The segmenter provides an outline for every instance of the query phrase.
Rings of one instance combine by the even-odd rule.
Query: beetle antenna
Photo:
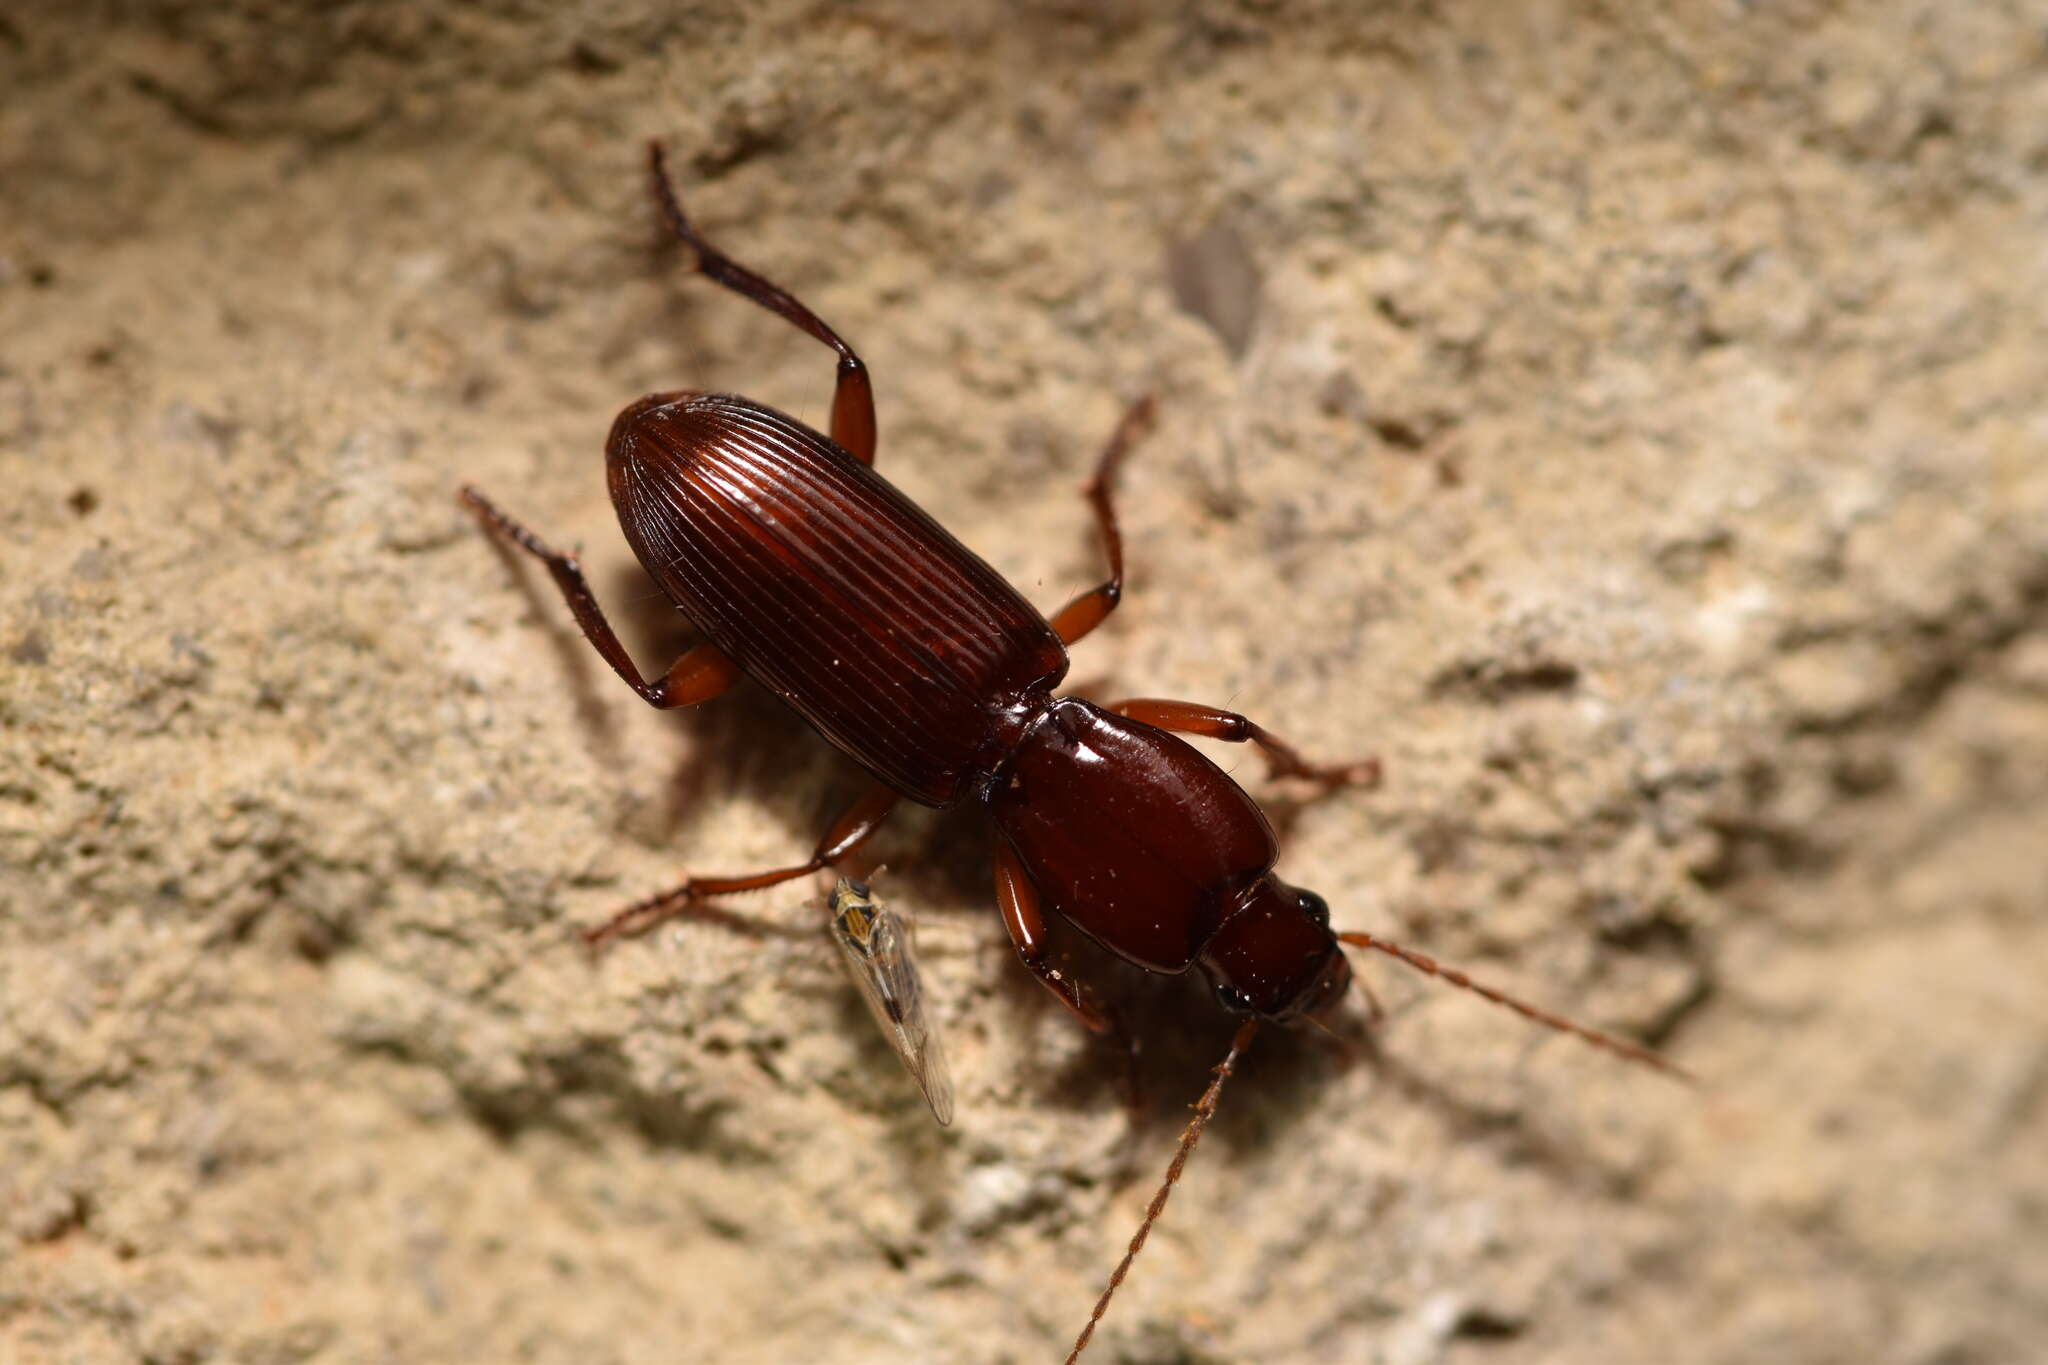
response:
[[[1125,1253],[1109,1279],[1090,1316],[1064,1363],[1074,1365],[1089,1343],[1110,1302],[1148,1238],[1150,1230],[1161,1215],[1191,1153],[1215,1111],[1223,1087],[1241,1054],[1247,1049],[1257,1031],[1259,1019],[1249,1017],[1240,1026],[1224,1058],[1214,1069],[1214,1076],[1196,1106],[1165,1175]]]
[[[1477,981],[1457,969],[1444,965],[1421,953],[1363,932],[1342,932],[1335,935],[1343,943],[1379,951],[1414,968],[1476,994],[1543,1026],[1568,1034],[1619,1057],[1646,1066],[1689,1084],[1697,1082],[1695,1076],[1650,1050],[1538,1008]]]

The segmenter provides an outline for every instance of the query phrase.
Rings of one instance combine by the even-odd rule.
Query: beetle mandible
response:
[[[1172,732],[1258,746],[1272,774],[1334,785],[1377,781],[1378,763],[1314,764],[1245,716],[1191,702],[1142,698],[1107,707],[1053,693],[1069,669],[1066,649],[1098,627],[1120,603],[1125,568],[1112,490],[1119,465],[1154,415],[1149,397],[1128,410],[1085,489],[1104,542],[1110,577],[1046,619],[1002,577],[872,469],[878,434],[870,374],[851,347],[797,298],[717,250],[696,231],[673,191],[658,141],[648,150],[655,201],[702,275],[794,324],[838,354],[829,435],[739,395],[683,390],[647,395],[619,413],[606,444],[608,487],[628,543],[658,586],[706,637],[651,682],[638,671],[591,592],[575,555],[556,551],[469,486],[460,495],[489,529],[544,562],[591,645],[639,696],[659,709],[709,702],[748,674],[871,774],[875,785],[835,820],[805,862],[751,874],[698,878],[629,906],[585,935],[594,944],[649,928],[706,900],[789,881],[831,867],[861,847],[900,799],[934,807],[978,803],[996,825],[995,901],[1020,960],[1089,1030],[1106,1031],[1110,1020],[1089,989],[1053,965],[1045,931],[1056,915],[1131,964],[1156,973],[1206,972],[1222,1005],[1245,1019],[1194,1112],[1163,1182],[1067,1360],[1077,1359],[1165,1203],[1237,1060],[1262,1022],[1313,1017],[1343,998],[1352,975],[1340,945],[1373,948],[1596,1046],[1676,1075],[1682,1071],[1645,1049],[1537,1009],[1417,953],[1363,932],[1333,933],[1324,900],[1277,877],[1278,841],[1257,804],[1221,769]]]

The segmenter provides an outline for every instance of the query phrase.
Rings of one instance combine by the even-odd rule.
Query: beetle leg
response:
[[[1109,1032],[1109,1018],[1076,981],[1053,966],[1048,957],[1044,920],[1036,891],[1016,855],[1006,842],[998,842],[995,853],[995,876],[997,900],[1001,917],[1023,963],[1084,1026],[1098,1034]]]
[[[714,282],[771,311],[833,349],[839,356],[829,432],[833,440],[862,463],[872,466],[876,452],[877,426],[871,380],[866,367],[849,345],[793,295],[728,257],[701,237],[684,212],[666,169],[662,143],[650,142],[649,158],[656,201],[671,228],[695,254],[695,269]]]
[[[1244,716],[1197,703],[1141,697],[1120,702],[1109,708],[1113,712],[1161,729],[1237,743],[1251,741],[1264,753],[1272,777],[1301,777],[1329,786],[1352,785],[1377,786],[1381,771],[1378,758],[1339,764],[1316,764],[1308,762],[1295,749]]]
[[[1083,490],[1095,512],[1111,570],[1109,580],[1069,602],[1049,622],[1063,643],[1071,646],[1101,624],[1120,602],[1124,574],[1121,536],[1113,504],[1115,475],[1126,453],[1151,424],[1157,407],[1150,394],[1138,400],[1126,413],[1100,457],[1096,471]]]
[[[591,591],[575,555],[556,551],[524,526],[507,516],[473,487],[464,486],[459,497],[492,532],[544,562],[590,643],[620,677],[651,705],[661,710],[692,705],[713,699],[728,689],[741,676],[738,667],[712,643],[703,643],[683,653],[659,680],[648,684],[626,652]]]
[[[586,942],[594,949],[619,936],[638,936],[664,921],[686,913],[707,899],[770,887],[825,869],[855,850],[878,829],[900,798],[894,791],[877,785],[843,812],[823,836],[809,860],[798,865],[746,875],[710,878],[692,878],[668,891],[627,906],[606,921],[582,932]]]

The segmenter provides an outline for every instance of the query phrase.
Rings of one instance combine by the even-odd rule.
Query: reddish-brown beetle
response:
[[[1067,649],[1107,618],[1122,596],[1122,548],[1111,492],[1118,465],[1152,414],[1141,400],[1119,426],[1086,490],[1105,543],[1111,576],[1046,620],[1010,584],[872,470],[877,431],[869,373],[850,347],[796,298],[712,248],[689,223],[668,181],[659,144],[649,150],[656,200],[703,275],[797,325],[839,355],[828,437],[786,415],[738,396],[681,390],[642,398],[618,415],[607,443],[608,485],[626,537],[649,574],[707,638],[651,683],[643,678],[599,608],[574,556],[554,550],[468,487],[461,496],[489,527],[545,563],[593,647],[640,696],[659,709],[710,701],[745,673],[765,685],[877,780],[834,824],[804,863],[754,874],[697,879],[627,908],[587,934],[593,943],[645,929],[706,899],[775,885],[827,868],[859,848],[901,798],[934,807],[979,802],[1001,834],[995,857],[996,903],[1021,960],[1085,1026],[1101,1032],[1108,1020],[1087,989],[1054,967],[1046,947],[1046,915],[1057,915],[1130,963],[1160,974],[1203,969],[1226,1008],[1247,1016],[1186,1129],[1166,1177],[1068,1358],[1077,1358],[1167,1199],[1234,1065],[1261,1022],[1315,1015],[1343,997],[1352,976],[1339,944],[1373,948],[1617,1054],[1676,1073],[1653,1053],[1516,1001],[1420,955],[1364,933],[1332,933],[1323,899],[1276,877],[1277,840],[1257,805],[1220,769],[1169,730],[1259,746],[1274,774],[1333,784],[1376,780],[1377,764],[1315,765],[1244,716],[1189,702],[1135,699],[1109,708],[1051,694],[1068,670]]]

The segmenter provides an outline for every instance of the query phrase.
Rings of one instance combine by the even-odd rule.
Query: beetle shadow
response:
[[[804,862],[833,821],[870,788],[873,782],[857,765],[823,741],[794,710],[744,674],[729,691],[701,706],[679,709],[662,718],[688,738],[665,780],[655,830],[662,845],[679,842],[698,813],[738,802],[756,808],[787,834],[787,851],[770,855],[772,863],[756,866],[713,849],[692,856],[693,872],[712,875],[745,874]],[[634,658],[659,660],[663,669],[704,638],[637,564],[621,563],[612,575],[613,600],[622,604],[614,625]],[[792,922],[784,912],[770,915],[751,908],[763,904],[762,895],[744,894],[711,902],[693,915],[746,935],[818,936],[824,915]],[[794,889],[815,901],[813,880],[801,878],[765,893]],[[585,676],[602,676],[603,661],[586,648]],[[883,828],[877,852],[891,847],[886,836],[893,819]]]
[[[1113,1023],[1109,1034],[1089,1035],[1034,975],[1018,964],[999,930],[991,929],[993,952],[984,955],[990,1027],[1050,1040],[1066,1029],[1089,1042],[1080,1048],[1059,1048],[1057,1058],[1029,1049],[1022,1062],[1022,1085],[1040,1106],[1075,1113],[1120,1108],[1126,1128],[1112,1176],[1117,1185],[1156,1182],[1194,1104],[1227,1051],[1242,1017],[1223,1009],[1200,969],[1167,976],[1130,965],[1064,921],[1049,916],[1045,927],[1050,961],[1069,979],[1082,982]],[[1246,1152],[1277,1140],[1334,1076],[1373,1051],[1348,1009],[1330,1022],[1333,1033],[1310,1026],[1267,1025],[1240,1060],[1207,1131],[1206,1144]],[[970,891],[989,904],[988,831],[964,827],[978,822],[949,811],[933,822],[930,861],[891,890],[900,899],[957,902]]]
[[[622,771],[636,726],[671,724],[689,736],[683,754],[666,781],[652,829],[620,816],[621,834],[668,843],[683,830],[695,811],[733,800],[749,801],[792,830],[792,851],[782,863],[802,862],[833,817],[861,793],[864,777],[855,766],[822,743],[796,713],[744,676],[729,692],[702,706],[681,708],[665,716],[642,716],[653,708],[619,706],[620,698],[632,696],[579,629],[543,566],[497,536],[486,538],[561,663],[574,719],[599,769]],[[595,594],[627,653],[649,678],[658,677],[702,637],[637,563],[621,563]],[[690,911],[688,916],[757,938],[781,932],[779,925],[715,902]],[[736,873],[759,870],[720,863],[711,871]],[[634,896],[663,889],[649,886],[631,891]]]
[[[1044,1104],[1077,1112],[1119,1102],[1130,1120],[1119,1179],[1155,1179],[1153,1156],[1171,1147],[1214,1068],[1227,1051],[1238,1019],[1220,1007],[1199,970],[1169,977],[1133,967],[1055,917],[1047,923],[1051,950],[1059,969],[1088,984],[1116,1027],[1095,1045],[1033,1067],[1026,1083]],[[824,743],[796,713],[752,680],[742,678],[730,692],[703,706],[679,710],[664,720],[685,730],[690,740],[665,782],[657,830],[664,841],[678,837],[697,811],[737,800],[755,805],[788,830],[788,853],[775,858],[778,866],[802,861],[831,822],[869,783],[858,767]],[[885,862],[891,869],[889,894],[916,914],[931,905],[984,906],[992,912],[991,831],[978,810],[924,811],[906,802],[848,871],[860,875]],[[1339,1070],[1373,1051],[1353,1037],[1334,1047],[1318,1030],[1267,1026],[1238,1069],[1209,1128],[1209,1143],[1232,1148],[1264,1144]],[[538,564],[491,537],[565,665],[577,719],[601,765],[622,767],[630,726],[648,723],[605,693],[625,690],[571,620]],[[637,564],[620,563],[609,572],[600,599],[627,652],[653,677],[702,638]],[[759,909],[761,898],[740,896],[707,903],[686,917],[749,937],[824,940],[822,919]],[[1012,960],[999,930],[991,922],[989,967],[1001,1014],[1021,1026],[1050,1013],[1079,1028],[1038,980]],[[722,874],[761,870],[718,858],[714,849],[700,870]],[[1092,677],[1062,692],[1100,697],[1114,690]],[[1305,804],[1280,802],[1281,824]],[[790,884],[814,900],[815,883],[800,879]]]

